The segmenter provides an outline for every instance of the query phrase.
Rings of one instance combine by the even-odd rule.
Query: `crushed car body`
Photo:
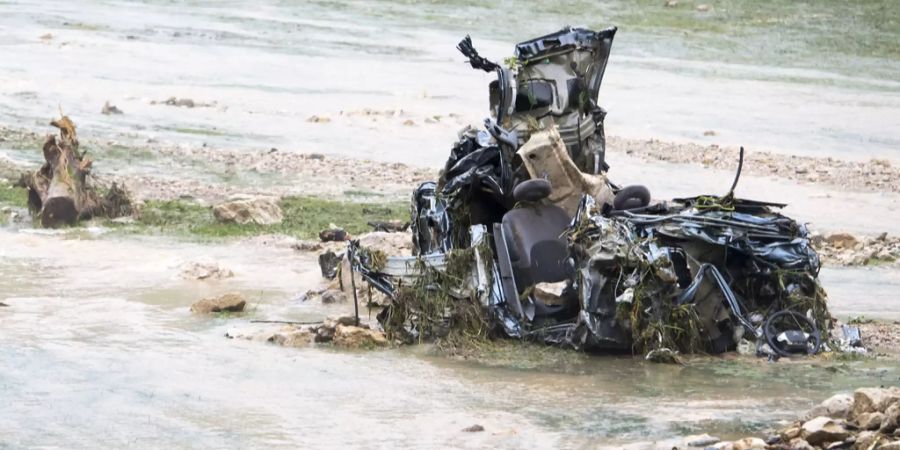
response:
[[[617,186],[609,180],[605,154],[604,110],[597,102],[616,27],[598,31],[568,27],[558,32],[518,44],[504,67],[479,55],[468,36],[457,46],[475,69],[496,73],[497,79],[489,85],[491,112],[482,129],[463,128],[437,181],[424,183],[412,192],[411,215],[414,255],[380,255],[350,241],[350,267],[390,300],[378,317],[389,336],[411,342],[440,338],[456,332],[530,340],[592,352],[625,352],[645,354],[650,358],[681,353],[718,353],[748,346],[771,358],[818,352],[826,343],[831,321],[824,292],[817,281],[819,263],[804,226],[776,211],[785,205],[740,199],[734,196],[743,162],[742,148],[735,179],[728,193],[654,202],[645,186]]]

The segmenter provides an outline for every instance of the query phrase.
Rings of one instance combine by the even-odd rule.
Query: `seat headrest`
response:
[[[544,179],[530,179],[519,184],[514,188],[513,195],[516,202],[536,202],[548,197],[552,191],[552,187],[549,181]]]

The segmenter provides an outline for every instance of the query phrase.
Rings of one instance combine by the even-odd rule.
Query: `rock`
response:
[[[321,300],[323,304],[343,303],[347,302],[347,297],[345,293],[339,290],[329,289],[321,294]]]
[[[885,389],[883,388],[859,388],[854,393],[854,405],[850,415],[851,418],[858,418],[862,413],[883,412],[893,403],[900,401],[900,389],[896,388]]]
[[[858,427],[863,430],[876,430],[880,428],[884,419],[884,413],[879,412],[874,412],[861,414],[860,416],[856,418],[857,424]]]
[[[415,122],[411,119],[408,119],[402,123],[404,124],[402,125],[407,126],[415,126]]]
[[[388,341],[383,332],[350,325],[345,325],[339,324],[336,328],[333,341],[336,346],[347,348],[366,348],[383,347],[388,345]]]
[[[794,439],[799,437],[801,433],[801,428],[795,426],[786,429],[781,432],[780,435],[783,441],[788,442]]]
[[[705,136],[715,136],[716,134],[717,133],[713,130],[707,130],[703,132],[704,137]]]
[[[240,294],[230,293],[218,297],[205,299],[198,301],[191,306],[191,313],[204,314],[218,312],[240,312],[244,309],[246,302]]]
[[[339,255],[330,250],[329,250],[324,253],[320,254],[318,258],[318,262],[320,266],[320,270],[323,277],[329,279],[334,279],[337,274],[337,269],[343,257],[343,254]]]
[[[832,246],[837,248],[850,249],[854,248],[859,242],[855,237],[849,234],[845,233],[836,233],[830,235],[825,238],[825,242]]]
[[[305,347],[310,345],[313,340],[313,335],[309,330],[294,326],[290,325],[284,327],[269,338],[270,342],[287,347]]]
[[[706,12],[710,10],[711,9],[710,5],[705,4],[701,4],[696,6],[696,10],[700,12]]]
[[[281,208],[275,199],[267,197],[255,197],[257,198],[242,199],[231,201],[217,205],[213,207],[213,213],[215,217],[219,222],[226,223],[270,225],[281,223],[283,219],[283,213]]]
[[[869,431],[861,431],[856,437],[856,441],[852,449],[859,450],[868,450],[874,447],[875,442],[882,439],[877,432]]]
[[[748,437],[733,442],[733,450],[765,449],[767,446],[765,442],[762,439],[753,437]]]
[[[900,402],[895,402],[885,409],[879,430],[881,433],[888,434],[893,432],[900,427]]]
[[[845,394],[836,394],[815,407],[808,413],[807,418],[813,418],[823,416],[839,419],[846,419],[853,407],[854,401],[852,396]]]
[[[678,4],[678,0],[666,0],[664,4],[664,7],[671,8],[676,7]]]
[[[729,442],[725,441],[727,442],[721,442],[713,445],[707,448],[708,449],[721,450],[733,450],[735,445],[731,442]]]
[[[900,441],[893,441],[895,442],[890,442],[881,444],[877,449],[880,450],[900,450]]]
[[[701,435],[689,436],[684,439],[685,446],[693,447],[706,447],[721,442],[721,439],[711,436],[708,434],[703,434]]]
[[[849,432],[845,429],[839,421],[825,416],[821,416],[805,422],[801,428],[801,437],[812,445],[817,446],[827,442],[833,442],[843,440],[850,436]]]
[[[463,432],[482,432],[484,431],[484,427],[478,424],[476,424],[462,429]]]
[[[334,339],[336,332],[336,328],[339,326],[355,326],[356,322],[356,317],[347,315],[349,316],[330,317],[325,319],[322,324],[315,329],[316,335],[314,339],[317,342],[330,342]],[[361,325],[359,328],[367,329],[368,325]]]
[[[123,111],[122,111],[115,106],[110,104],[107,100],[101,110],[101,114],[108,115],[116,115],[123,114]]]
[[[789,441],[788,445],[790,449],[795,450],[814,450],[816,449],[805,440],[801,438],[797,437]]]
[[[181,269],[180,277],[184,279],[205,280],[212,279],[216,280],[233,277],[234,275],[232,271],[226,268],[221,267],[217,263],[205,262],[195,262],[182,265]]]

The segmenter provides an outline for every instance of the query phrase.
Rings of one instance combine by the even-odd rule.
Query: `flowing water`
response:
[[[847,159],[876,157],[900,160],[900,62],[898,8],[890,1],[873,1],[861,6],[839,1],[710,1],[711,11],[700,12],[690,0],[665,9],[660,1],[565,2],[473,1],[430,2],[373,0],[340,2],[0,2],[0,124],[40,129],[59,108],[74,117],[83,133],[121,141],[154,139],[219,147],[319,152],[432,166],[442,163],[459,127],[485,116],[487,75],[468,69],[453,45],[469,33],[483,55],[499,60],[511,53],[513,42],[556,30],[564,24],[620,27],[601,94],[611,134],[715,143]],[[250,319],[317,320],[348,308],[300,302],[299,295],[320,281],[314,259],[279,246],[245,242],[203,243],[156,236],[121,236],[94,229],[62,234],[2,228],[0,232],[0,301],[10,306],[0,308],[0,448],[244,448],[248,447],[503,448],[540,447],[576,448],[669,445],[683,435],[708,431],[727,438],[760,432],[810,406],[815,399],[861,386],[900,384],[900,363],[889,361],[772,363],[703,358],[683,367],[652,365],[628,357],[593,357],[530,347],[490,364],[437,357],[426,347],[356,353],[317,348],[290,349],[222,337],[229,328],[254,326]],[[805,187],[781,181],[749,176],[741,184],[742,194],[793,203],[786,212],[824,228],[897,234],[900,215],[897,196]],[[821,275],[837,314],[900,318],[897,270],[826,268]],[[623,156],[613,163],[620,182],[643,181],[659,197],[722,191],[733,175],[678,165],[644,164]],[[238,318],[196,318],[187,309],[197,298],[239,291],[252,300],[249,314]],[[150,154],[118,156],[116,170],[201,175],[205,168],[157,162]],[[235,278],[205,282],[182,280],[178,275],[184,263],[211,260],[235,271]],[[214,105],[188,109],[151,103],[174,96]],[[34,149],[1,148],[1,155],[34,162]],[[98,112],[107,99],[126,114],[106,117]],[[330,123],[307,123],[310,115],[328,116]],[[478,423],[484,433],[463,433],[460,429]]]
[[[522,348],[489,365],[434,357],[425,347],[356,353],[317,348],[297,349],[222,337],[228,329],[253,326],[252,319],[318,320],[330,314],[347,312],[347,305],[329,306],[297,300],[299,292],[318,281],[317,264],[288,248],[241,243],[197,244],[153,237],[127,238],[103,235],[95,233],[0,233],[0,290],[7,306],[0,309],[0,446],[55,448],[211,448],[276,447],[327,448],[347,445],[381,448],[486,447],[502,448],[541,447],[576,448],[620,445],[657,440],[668,443],[682,435],[709,432],[732,437],[768,429],[776,419],[789,419],[826,393],[868,385],[898,384],[900,369],[898,362],[796,363],[771,364],[754,360],[702,359],[683,367],[650,364],[624,357],[590,357],[552,349]],[[239,291],[251,299],[250,313],[239,318],[197,318],[187,308],[197,297]],[[185,281],[178,276],[182,264],[211,259],[235,271],[235,277],[219,281]],[[852,297],[836,305],[870,311],[869,304],[854,304]],[[478,423],[486,428],[485,433],[463,433],[462,428]]]

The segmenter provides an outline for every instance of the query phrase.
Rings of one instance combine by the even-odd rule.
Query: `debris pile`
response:
[[[573,285],[582,309],[574,325],[540,331],[546,340],[588,349],[614,349],[630,341],[632,351],[643,353],[664,349],[686,352],[720,353],[735,348],[743,340],[754,341],[759,354],[775,357],[817,353],[831,325],[824,292],[816,280],[819,268],[818,256],[810,247],[805,227],[770,209],[781,205],[734,199],[729,195],[722,197],[705,196],[676,200],[677,206],[659,206],[652,214],[623,211],[604,215],[587,196],[567,233],[577,272]]]
[[[97,216],[104,216],[114,218],[132,214],[132,204],[127,192],[121,187],[114,183],[102,197],[88,181],[93,161],[84,152],[80,153],[75,124],[65,115],[59,119],[52,121],[51,125],[59,129],[59,136],[48,136],[43,147],[44,164],[36,172],[23,174],[16,185],[28,189],[28,207],[32,215],[40,218],[41,225],[46,228],[54,228],[73,224],[77,221]]]
[[[424,182],[413,192],[410,228],[413,234],[413,256],[388,256],[351,240],[347,254],[353,271],[390,301],[378,317],[389,337],[408,342],[439,339],[502,337],[525,339],[587,351],[614,351],[646,354],[650,360],[677,362],[679,353],[718,353],[739,348],[774,359],[838,349],[831,341],[832,320],[817,278],[820,262],[804,226],[776,211],[785,205],[736,198],[735,193],[745,157],[741,148],[736,178],[725,196],[704,195],[656,203],[644,186],[618,186],[608,178],[604,121],[607,112],[596,103],[616,28],[599,32],[573,27],[516,45],[516,54],[502,66],[479,55],[468,36],[457,46],[474,68],[497,74],[489,89],[491,113],[483,130],[463,129],[437,182]]]

